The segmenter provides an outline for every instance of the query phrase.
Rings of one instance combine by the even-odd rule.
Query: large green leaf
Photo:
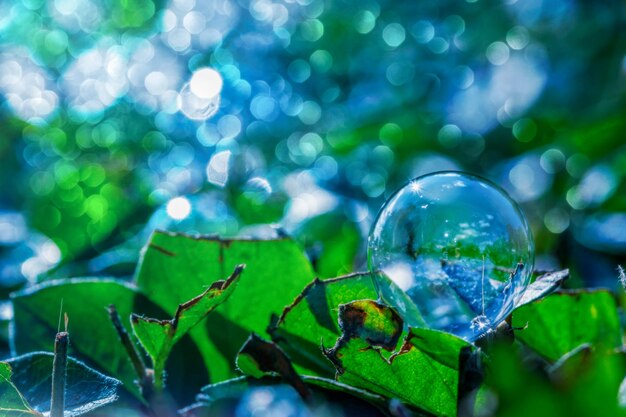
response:
[[[276,324],[271,330],[273,339],[284,349],[293,361],[296,367],[302,374],[330,377],[334,375],[335,369],[323,354],[321,345],[332,345],[341,334],[338,322],[338,305],[361,299],[377,299],[377,293],[373,281],[368,273],[358,273],[323,281],[317,279],[307,286],[298,298],[286,308]]]
[[[107,279],[70,279],[72,280],[50,281],[14,294],[12,300],[14,307],[13,348],[17,354],[35,351],[51,351],[58,327],[59,309],[63,303],[63,311],[69,316],[69,330],[71,334],[70,352],[100,370],[121,380],[129,391],[139,398],[139,390],[134,381],[138,378],[111,322],[106,307],[113,303],[128,326],[128,319],[133,311],[159,317],[166,314],[137,291],[134,286],[124,282]],[[185,342],[180,346],[190,350],[190,354],[177,356],[176,361],[170,361],[168,365],[172,372],[182,372],[185,366],[195,366],[199,363],[193,346]],[[207,383],[207,378],[200,371],[186,377],[186,384],[191,387],[195,385],[199,387]]]
[[[513,327],[523,329],[516,332],[516,337],[538,353],[549,360],[554,361],[583,344],[588,343],[599,349],[612,349],[622,345],[622,332],[615,299],[610,292],[603,290],[579,290],[556,293],[546,298],[526,305],[514,311],[513,316]]]
[[[392,283],[387,277],[380,275],[377,278],[378,287],[370,273],[355,273],[348,275],[326,280],[315,279],[290,306],[286,307],[278,321],[270,330],[273,338],[289,355],[297,369],[303,374],[329,377],[333,375],[335,370],[323,355],[321,345],[331,345],[341,334],[338,322],[339,306],[355,300],[370,299],[377,299],[379,295],[377,289],[393,297],[400,315],[413,314],[416,320],[420,320],[420,316],[411,300]]]
[[[11,380],[12,371],[11,367],[8,363],[0,362],[0,417],[24,417],[30,415],[40,416],[41,414],[31,408],[27,401],[16,387]]]
[[[299,246],[291,239],[261,240],[222,240],[217,238],[197,237],[155,231],[145,249],[136,276],[137,285],[170,314],[174,313],[180,303],[195,296],[216,278],[225,278],[239,264],[246,264],[246,273],[241,277],[239,285],[227,302],[219,306],[205,325],[194,328],[190,333],[199,346],[213,381],[224,380],[234,375],[234,364],[236,353],[251,331],[264,336],[272,315],[277,314],[299,294],[304,286],[313,279],[313,270]]]
[[[65,417],[72,417],[81,415],[113,402],[117,399],[117,391],[121,381],[106,376],[88,367],[81,362],[69,357],[67,363],[66,389],[65,400]],[[6,362],[11,366],[13,373],[11,380],[32,408],[42,413],[49,411],[50,401],[51,373],[54,357],[53,353],[37,352],[10,359]],[[0,409],[5,400],[0,395]]]
[[[467,346],[466,342],[451,335],[428,329],[412,329],[401,350],[388,360],[362,339],[352,339],[333,353],[335,357],[334,361],[340,366],[339,382],[372,392],[388,398],[398,398],[403,402],[419,409],[438,415],[452,416],[456,415],[458,388],[458,357],[462,348]],[[456,357],[456,362],[450,361]]]
[[[224,302],[233,292],[244,266],[240,264],[226,281],[215,281],[207,290],[198,296],[180,305],[171,320],[159,320],[133,314],[131,320],[134,333],[152,360],[153,366],[155,386],[160,391],[163,387],[163,374],[166,362],[174,345],[178,341],[220,304]]]
[[[142,298],[132,286],[120,281],[98,279],[73,279],[64,281],[51,281],[14,294],[12,298],[14,309],[14,323],[13,346],[17,353],[25,353],[38,350],[51,351],[58,326],[59,311],[61,307],[68,316],[71,335],[71,343],[70,348],[75,354],[88,360],[110,375],[114,375],[125,383],[126,387],[138,394],[137,388],[133,382],[136,378],[134,371],[111,323],[105,307],[114,303],[122,317],[129,317],[137,304],[147,304],[147,300],[136,300]]]
[[[403,328],[402,321],[394,310],[376,302],[368,300],[361,300],[339,306],[339,323],[342,330],[342,334],[333,348],[325,350],[325,355],[337,367],[337,381],[373,392],[388,398],[397,398],[403,402],[417,408],[436,415],[455,416],[457,411],[460,355],[463,349],[470,349],[468,343],[450,334],[428,329],[410,329],[401,347],[388,358],[381,355],[381,349],[393,351]]]

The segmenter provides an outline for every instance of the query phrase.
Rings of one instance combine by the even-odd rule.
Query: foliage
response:
[[[499,330],[480,341],[484,350],[448,334],[423,328],[406,328],[403,317],[418,310],[409,298],[394,298],[397,307],[379,303],[376,283],[387,277],[360,273],[323,280],[316,279],[305,285],[294,280],[297,273],[310,281],[312,269],[294,242],[285,238],[265,240],[226,240],[157,232],[148,242],[136,273],[137,286],[122,281],[86,278],[47,282],[16,293],[12,299],[15,310],[13,344],[19,352],[49,348],[56,329],[55,313],[63,298],[63,312],[68,314],[71,333],[71,350],[78,356],[121,381],[116,381],[71,360],[68,375],[68,411],[92,409],[88,404],[104,405],[116,399],[117,384],[123,384],[122,401],[110,409],[117,413],[142,404],[154,413],[171,413],[182,404],[192,404],[180,410],[184,416],[218,415],[236,404],[243,408],[263,386],[305,412],[320,413],[319,404],[347,404],[354,401],[371,415],[395,415],[399,412],[451,416],[477,409],[479,413],[509,415],[518,395],[532,391],[544,404],[544,412],[565,416],[574,409],[564,404],[565,399],[575,396],[578,409],[590,410],[594,395],[582,395],[580,379],[603,391],[606,415],[622,415],[617,392],[626,374],[622,350],[622,332],[614,297],[606,291],[554,292],[567,276],[567,271],[545,274],[534,281],[514,312],[511,324],[515,337],[514,343]],[[10,360],[3,368],[2,401],[26,413],[44,411],[49,398],[50,354],[35,354]],[[139,348],[139,360],[151,359],[138,371],[126,345],[120,342],[105,308],[114,303],[131,335],[130,350]],[[228,371],[221,376],[213,373],[215,359],[227,363]],[[265,287],[283,288],[284,297],[267,297]],[[535,360],[539,373],[522,365],[521,360]],[[213,382],[201,389],[202,381],[202,368]],[[247,302],[252,290],[261,293],[255,304]],[[168,310],[174,312],[171,320],[152,319],[166,315]],[[249,377],[226,378],[236,370]],[[230,267],[235,271],[224,281],[209,277],[223,278]],[[224,326],[238,323],[239,333]],[[499,398],[496,411],[492,406],[494,395]],[[389,282],[390,293],[401,293]],[[255,315],[239,321],[225,319]],[[194,403],[190,401],[195,392],[200,392]],[[299,293],[288,294],[299,285]],[[234,352],[226,348],[240,344]],[[282,314],[275,313],[282,303]]]
[[[65,1],[7,0],[0,2],[0,356],[0,417],[48,413],[50,354],[61,313],[68,313],[71,338],[67,415],[77,415],[103,405],[90,415],[175,415],[224,415],[277,414],[286,403],[298,415],[375,415],[620,416],[626,414],[626,370],[623,335],[624,290],[617,283],[626,262],[626,174],[623,4],[616,2],[553,1],[463,2],[324,1],[144,0]],[[447,169],[476,172],[502,186],[521,205],[536,238],[536,268],[558,271],[538,278],[517,303],[516,311],[475,345],[423,327],[419,308],[396,286],[366,272],[364,250],[370,226],[381,203],[411,177]],[[503,243],[490,257],[517,262]],[[205,69],[215,70],[215,79],[193,82]],[[469,256],[480,252],[479,247],[450,247]],[[110,305],[119,313],[119,327],[111,324]]]
[[[49,411],[50,403],[50,386],[53,355],[48,353],[33,353],[10,359],[6,362],[0,362],[0,414],[4,417],[14,417],[31,415],[42,416]],[[121,382],[115,379],[103,375],[87,366],[81,362],[69,357],[67,372],[65,416],[72,417],[81,415],[116,401],[118,397],[117,392]]]

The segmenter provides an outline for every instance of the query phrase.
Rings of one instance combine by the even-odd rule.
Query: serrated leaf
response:
[[[223,240],[216,238],[198,237],[160,232],[155,232],[145,250],[136,275],[137,285],[147,293],[153,295],[153,299],[170,314],[174,313],[180,302],[195,297],[214,277],[225,277],[237,264],[246,263],[246,272],[242,277],[237,289],[227,301],[217,308],[206,325],[194,328],[190,333],[200,348],[201,353],[213,381],[220,381],[235,375],[234,365],[236,352],[252,331],[264,337],[272,314],[278,315],[300,292],[305,285],[313,279],[313,270],[300,247],[291,239],[259,240]]]
[[[122,382],[104,375],[88,367],[83,363],[68,356],[65,402],[65,417],[72,417],[79,416],[113,402],[117,399],[117,391]],[[50,402],[51,372],[54,357],[53,353],[37,352],[10,359],[7,362],[13,370],[12,381],[15,387],[19,390],[30,406],[39,413],[49,412]]]
[[[528,286],[521,298],[516,305],[516,309],[537,300],[545,297],[558,290],[563,282],[569,278],[569,269],[547,273],[538,277],[535,281]]]
[[[556,293],[543,299],[533,302],[515,310],[513,314],[513,327],[522,329],[516,332],[516,338],[550,361],[555,361],[584,343],[588,343],[600,350],[607,350],[620,347],[622,343],[622,332],[615,299],[610,292],[603,290],[578,290]]]
[[[307,286],[291,305],[287,306],[276,324],[271,330],[272,338],[283,348],[293,361],[296,368],[301,374],[332,377],[336,371],[323,354],[321,348],[322,343],[331,344],[342,334],[338,323],[338,305],[361,299],[377,299],[377,292],[374,283],[368,273],[357,273],[322,281],[317,278]]]
[[[331,349],[325,349],[324,353],[336,368],[338,381],[390,398],[396,398],[405,403],[422,410],[439,415],[452,416],[457,413],[459,371],[461,352],[472,348],[468,343],[450,334],[434,330],[411,328],[399,350],[386,359],[381,353],[381,349],[392,351],[403,329],[403,322],[393,309],[370,300],[358,300],[339,307],[339,323],[342,330],[342,334]]]
[[[12,370],[10,365],[4,362],[0,362],[0,417],[15,417],[36,416],[40,416],[40,413],[32,409],[28,403],[11,380]]]
[[[218,306],[222,303],[233,293],[244,266],[240,264],[226,281],[215,281],[207,290],[198,296],[178,306],[176,312],[171,320],[159,320],[133,314],[131,320],[133,331],[136,336],[152,360],[154,371],[154,379],[157,390],[163,389],[163,373],[166,362],[174,345],[178,341]]]
[[[279,319],[270,329],[273,339],[283,348],[293,361],[295,367],[301,374],[331,377],[335,371],[324,356],[320,348],[322,344],[330,344],[342,334],[338,321],[339,306],[355,300],[370,299],[377,299],[379,296],[374,278],[368,273],[356,273],[326,280],[317,279],[309,284],[292,304],[286,307]],[[399,295],[399,289],[386,277],[381,275],[376,278],[378,286],[384,294],[394,297],[396,310],[402,315],[407,314],[419,314],[414,305],[406,295]],[[421,316],[415,319],[421,321]]]
[[[377,319],[370,318],[370,322],[389,320],[389,325],[374,327],[389,329],[380,334],[378,339],[372,341],[363,335],[372,335],[371,331],[359,332],[351,330],[342,334],[333,348],[324,352],[336,368],[338,381],[352,386],[370,391],[388,398],[397,398],[407,404],[427,412],[445,416],[455,416],[457,409],[459,373],[459,360],[462,350],[471,347],[468,343],[450,334],[428,329],[410,329],[400,349],[387,359],[375,347],[386,347],[382,344],[389,339],[389,335],[398,333],[393,313],[385,312],[385,308],[369,309],[365,311],[368,315],[378,315]],[[363,322],[358,315],[352,314],[343,318],[342,329],[353,329]],[[358,309],[364,302],[358,302],[350,309]],[[353,317],[357,317],[355,323],[348,323]]]

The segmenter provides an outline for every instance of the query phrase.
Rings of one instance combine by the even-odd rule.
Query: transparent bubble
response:
[[[484,179],[460,172],[440,172],[419,177],[411,181],[389,198],[382,208],[371,230],[368,243],[368,261],[382,299],[408,313],[406,320],[409,325],[432,328],[449,332],[471,341],[490,331],[508,316],[529,282],[534,262],[534,246],[528,225],[520,209],[504,190]],[[418,309],[404,306],[407,295]],[[381,272],[396,283],[391,285]]]

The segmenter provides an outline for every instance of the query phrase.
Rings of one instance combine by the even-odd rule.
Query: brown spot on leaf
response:
[[[360,300],[339,306],[339,325],[345,338],[349,339],[359,337],[365,340],[373,347],[379,347],[392,352],[396,347],[403,328],[403,320],[395,310],[388,306],[372,300]]]
[[[364,349],[384,349],[391,352],[396,348],[403,329],[403,321],[397,312],[390,307],[372,300],[360,300],[339,306],[339,323],[342,333],[332,348],[327,349],[322,345],[322,352],[334,365],[340,376],[344,371],[339,350],[346,345],[351,339],[359,338],[365,341],[370,345]],[[401,353],[406,344],[408,350],[407,340],[402,349],[391,357],[393,358]]]

